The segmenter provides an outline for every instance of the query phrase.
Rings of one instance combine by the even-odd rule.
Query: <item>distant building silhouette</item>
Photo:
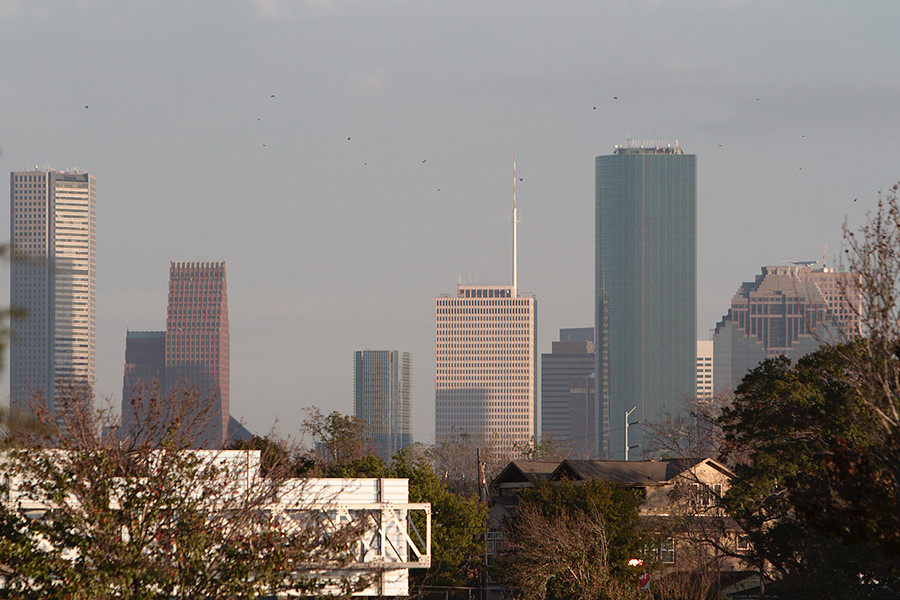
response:
[[[596,419],[593,408],[584,407],[580,410],[573,410],[573,393],[583,404],[583,399],[570,388],[574,385],[577,390],[585,389],[587,385],[586,380],[595,369],[594,359],[593,328],[560,329],[560,341],[552,342],[551,353],[541,354],[541,440],[555,440],[572,444],[584,442],[581,438],[586,436],[592,440],[591,447],[598,447],[599,433],[592,426]],[[576,423],[579,432],[573,432],[571,416],[578,414]],[[581,422],[586,414],[590,420],[589,424]],[[578,458],[596,458],[596,454],[583,456]],[[592,380],[590,387],[594,388]]]
[[[814,351],[823,343],[833,343],[858,336],[860,332],[858,315],[859,299],[852,273],[833,272],[833,269],[791,265],[763,266],[762,271],[752,282],[743,283],[733,297],[728,313],[717,324],[714,334],[714,381],[717,391],[734,389],[745,375],[767,358],[783,355],[795,359]]]
[[[214,414],[209,433],[209,446],[220,446],[225,443],[229,429],[230,405],[230,341],[225,262],[171,262],[170,269],[165,344],[166,371],[165,376],[167,389],[182,393],[194,392],[204,398],[213,398],[215,402]]]
[[[413,442],[413,354],[408,352],[380,350],[362,350],[354,353],[354,416],[366,422],[368,435],[382,459],[387,461],[397,452]]]
[[[598,156],[595,161],[596,185],[595,309],[596,313],[596,391],[599,408],[595,428],[603,434],[602,444],[611,459],[625,458],[625,412],[637,407],[628,420],[639,423],[628,428],[628,445],[641,447],[630,452],[629,458],[640,459],[647,446],[642,429],[671,415],[686,416],[685,400],[695,392],[696,334],[696,156],[684,154],[677,142],[673,145],[652,143],[639,146],[630,141],[627,146],[617,147],[612,155]]]
[[[150,393],[157,392],[165,395],[167,389],[165,380],[166,366],[165,356],[166,344],[166,331],[127,331],[126,338],[124,375],[121,413],[123,426],[127,432],[132,429],[136,411],[141,409],[134,404],[146,400]]]
[[[95,177],[89,173],[48,170],[11,172],[10,242],[12,253],[10,269],[10,307],[22,312],[13,315],[10,324],[10,397],[13,408],[30,399],[32,391],[43,393],[51,410],[56,411],[56,399],[60,385],[84,386],[89,399],[95,376],[95,300],[96,250]]]

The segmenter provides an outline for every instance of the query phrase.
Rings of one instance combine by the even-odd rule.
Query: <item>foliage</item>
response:
[[[374,448],[366,435],[366,424],[364,420],[335,411],[325,416],[317,407],[311,407],[307,409],[307,417],[302,424],[302,430],[310,435],[314,444],[312,459],[315,464],[315,475],[332,476],[347,476],[329,473],[328,465],[334,463],[338,465],[347,465],[374,455]],[[346,468],[337,466],[337,472],[347,472]],[[372,469],[364,460],[362,464],[364,469]]]
[[[778,593],[787,598],[797,590],[795,586],[815,573],[828,572],[835,589],[847,584],[862,595],[860,579],[875,578],[882,584],[896,579],[898,566],[895,559],[900,537],[898,487],[866,458],[882,443],[875,433],[877,416],[870,405],[856,393],[853,367],[857,354],[865,351],[863,341],[838,347],[826,347],[802,358],[794,365],[784,357],[769,359],[747,375],[737,389],[732,407],[724,409],[718,422],[723,431],[727,452],[739,458],[732,467],[736,475],[723,499],[724,507],[749,533],[756,559],[770,564],[786,577]],[[849,570],[822,566],[852,556],[844,564],[854,564]],[[855,470],[846,467],[848,454],[859,459]],[[861,485],[867,490],[865,498],[856,491]]]
[[[545,438],[537,442],[533,436],[530,440],[523,444],[514,443],[514,449],[523,459],[531,461],[560,462],[570,457],[572,452],[572,443],[569,441],[562,441],[551,438]]]
[[[627,567],[628,560],[642,555],[645,544],[639,532],[638,513],[644,499],[642,493],[608,481],[591,480],[579,483],[568,481],[553,483],[542,482],[521,492],[516,512],[504,523],[504,555],[499,561],[496,576],[510,587],[517,590],[526,598],[572,598],[621,597],[634,589],[633,575]]]
[[[415,570],[410,572],[411,581],[419,590],[428,585],[455,586],[470,585],[477,582],[483,548],[482,537],[486,529],[487,506],[474,497],[462,497],[451,492],[430,465],[425,450],[414,444],[395,455],[387,476],[409,479],[409,502],[430,502],[432,507],[432,567],[427,570]],[[419,531],[424,531],[424,523],[418,523]]]
[[[276,460],[270,463],[266,477],[248,478],[247,455],[228,458],[219,451],[188,451],[194,433],[188,424],[206,429],[196,416],[210,413],[202,406],[180,405],[178,414],[168,409],[166,423],[155,422],[146,414],[137,414],[138,425],[154,435],[117,438],[108,412],[92,410],[90,397],[68,396],[58,403],[58,419],[51,419],[45,403],[37,401],[32,408],[38,421],[51,424],[51,434],[14,428],[8,435],[9,448],[2,456],[3,491],[13,495],[0,511],[0,563],[4,564],[5,593],[17,598],[100,598],[249,597],[291,589],[312,590],[317,587],[313,569],[337,569],[346,563],[349,547],[360,533],[350,528],[336,528],[323,522],[321,512],[293,511],[289,518],[268,508],[290,482]]]

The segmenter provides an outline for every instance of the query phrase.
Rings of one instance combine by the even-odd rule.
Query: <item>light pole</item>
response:
[[[629,423],[628,418],[631,413],[635,411],[637,407],[635,406],[630,410],[626,411],[624,414],[624,457],[625,461],[629,461],[629,450],[632,448],[638,448],[640,445],[629,446],[628,439],[628,430],[630,425],[640,424],[640,421],[636,421],[632,423]]]

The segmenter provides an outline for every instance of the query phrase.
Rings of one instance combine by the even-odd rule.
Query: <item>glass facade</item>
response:
[[[413,443],[413,354],[408,352],[381,350],[355,351],[354,358],[354,416],[366,422],[368,435],[380,457],[387,462],[400,450]]]
[[[696,330],[696,155],[686,155],[676,146],[620,147],[611,155],[595,157],[596,235],[595,278],[597,400],[599,407],[596,426],[602,437],[602,446],[613,460],[625,458],[625,412],[637,408],[627,419],[634,424],[628,428],[629,459],[639,459],[651,451],[646,425],[661,422],[667,414],[681,414],[686,410],[684,400],[695,393]]]

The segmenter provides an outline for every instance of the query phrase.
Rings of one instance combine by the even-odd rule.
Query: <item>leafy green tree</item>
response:
[[[410,572],[411,581],[420,593],[426,586],[461,586],[477,584],[484,548],[482,537],[486,530],[487,506],[474,497],[464,497],[452,493],[434,471],[424,450],[416,444],[400,451],[392,460],[388,476],[409,479],[409,502],[430,502],[432,507],[432,567],[427,570],[414,570]],[[420,521],[416,524],[420,531],[424,531],[424,523]]]
[[[635,587],[634,574],[629,572],[628,561],[643,555],[645,543],[639,532],[639,510],[644,498],[641,492],[604,480],[591,480],[583,482],[540,483],[521,492],[516,512],[504,523],[504,552],[496,571],[497,577],[525,598],[627,598]]]
[[[807,597],[809,582],[828,583],[839,597],[876,597],[888,586],[896,584],[899,567],[895,559],[900,537],[900,508],[896,484],[866,459],[882,445],[875,431],[877,415],[855,390],[854,355],[865,351],[861,342],[837,347],[825,347],[793,363],[784,357],[767,360],[746,376],[737,389],[732,407],[724,409],[719,420],[735,476],[723,500],[724,507],[749,534],[757,562],[770,564],[782,577],[778,594],[784,597]],[[847,456],[857,457],[857,469],[847,469]],[[853,489],[863,486],[869,496],[862,498]],[[836,589],[852,589],[848,596],[838,595]]]
[[[366,435],[366,424],[364,420],[335,411],[325,416],[317,407],[312,407],[307,410],[307,416],[302,425],[302,431],[310,436],[315,446],[311,454],[303,462],[310,467],[305,475],[342,478],[363,477],[385,477],[385,463],[377,456],[373,445]]]

